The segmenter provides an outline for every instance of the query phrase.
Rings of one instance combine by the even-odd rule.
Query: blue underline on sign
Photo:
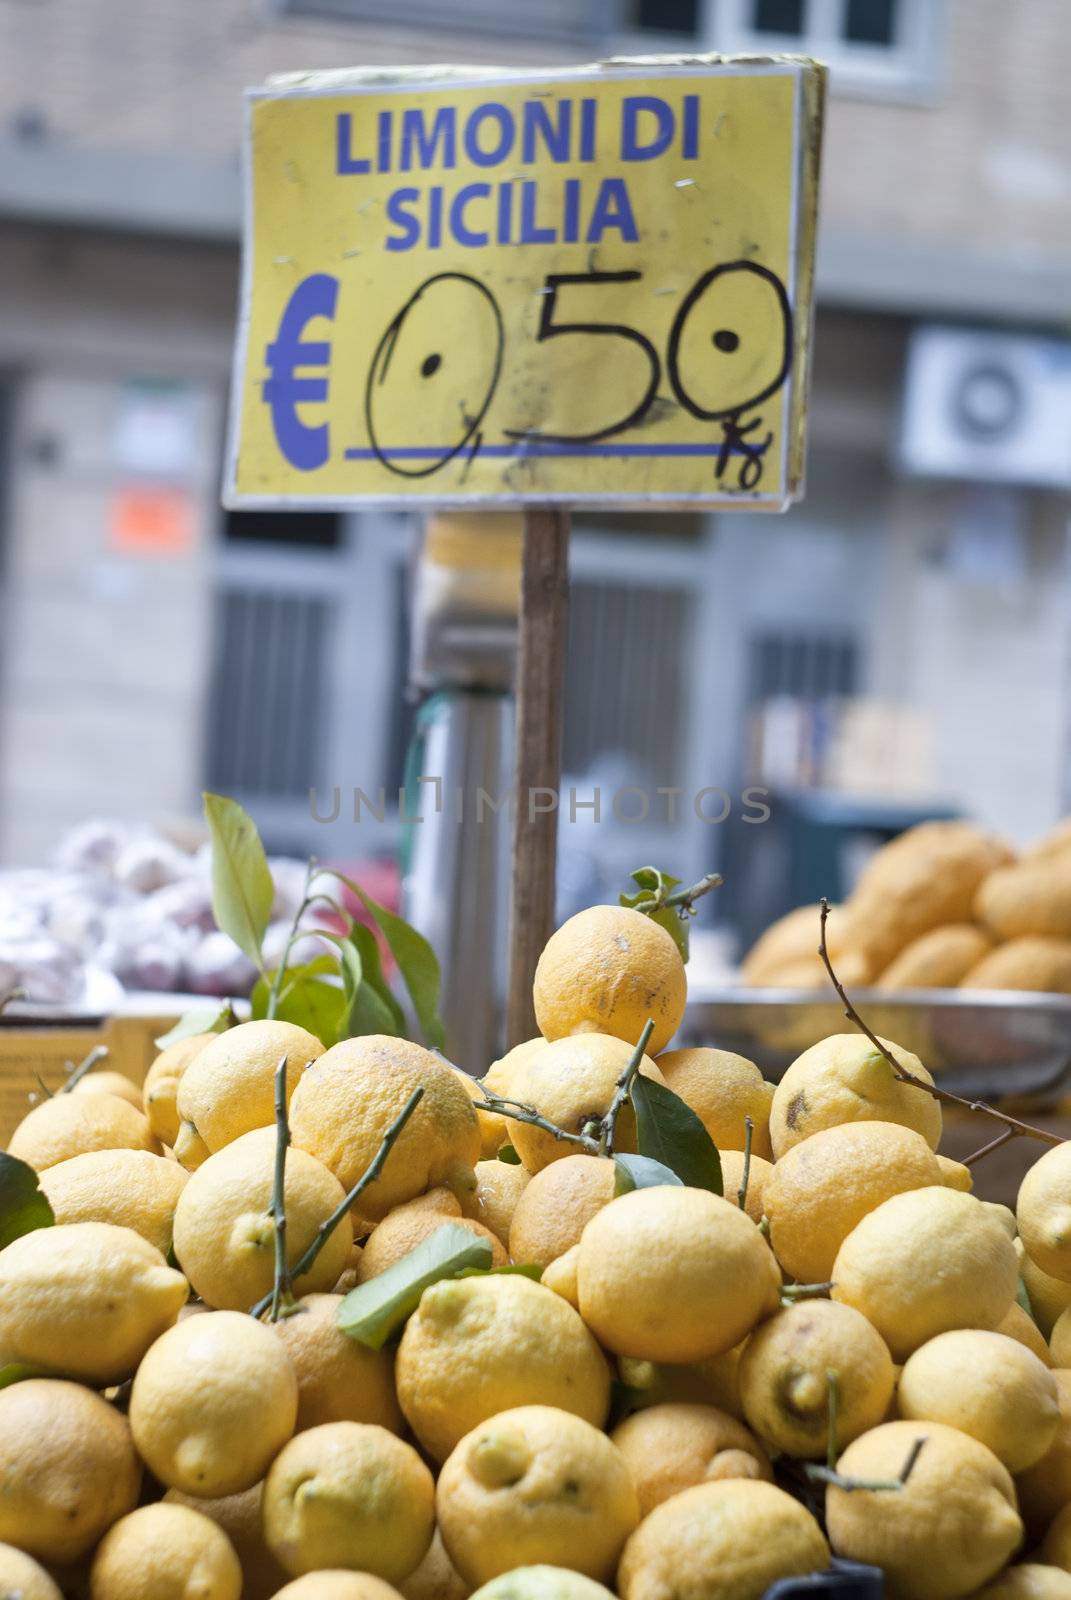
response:
[[[539,456],[600,457],[717,457],[727,452],[724,444],[612,444],[606,443],[576,444],[547,440],[525,440],[515,444],[493,445],[481,444],[478,453],[483,456],[502,458]],[[366,447],[348,447],[344,453],[346,459],[365,460],[388,458],[430,460],[455,453],[460,458],[470,453],[470,447],[429,446],[425,447],[384,447],[377,451]],[[765,455],[766,446],[759,446],[748,449],[738,445],[729,445],[728,455]]]

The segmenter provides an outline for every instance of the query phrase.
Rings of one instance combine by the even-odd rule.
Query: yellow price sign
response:
[[[434,68],[422,73],[323,73],[282,80],[249,95],[243,284],[225,500],[229,506],[520,506],[526,504],[784,507],[801,493],[817,179],[824,81],[821,67],[799,58],[627,62],[534,74]]]

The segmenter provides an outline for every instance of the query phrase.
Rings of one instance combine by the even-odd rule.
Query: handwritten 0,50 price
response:
[[[587,425],[570,433],[518,424],[500,429],[508,445],[488,445],[483,427],[502,378],[506,354],[506,327],[494,292],[473,275],[451,271],[431,275],[405,301],[381,335],[366,373],[363,410],[369,446],[345,450],[348,457],[374,456],[393,476],[428,478],[461,454],[474,458],[482,449],[520,457],[565,452],[578,454],[644,425],[665,378],[678,408],[721,429],[714,475],[721,481],[732,457],[739,461],[736,485],[745,491],[757,488],[773,433],[761,434],[762,416],[746,416],[781,389],[792,367],[793,319],[786,288],[774,271],[750,259],[713,265],[694,281],[677,309],[662,357],[649,336],[627,323],[593,319],[605,289],[642,281],[642,271],[555,273],[546,276],[535,343],[571,339],[573,359],[580,357]],[[320,272],[306,277],[292,292],[264,358],[270,375],[261,386],[279,449],[294,468],[312,472],[330,460],[330,425],[309,423],[297,414],[299,404],[328,401],[331,341],[304,337],[313,318],[336,319],[340,286],[338,278]],[[399,416],[412,421],[422,410],[449,421],[432,442],[388,441],[385,436]],[[623,384],[619,368],[606,365],[612,342],[634,354]],[[613,382],[600,384],[600,374],[613,370]]]

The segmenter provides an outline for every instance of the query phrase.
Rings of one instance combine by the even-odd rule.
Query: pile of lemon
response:
[[[494,1064],[484,1081],[498,1100],[527,1108],[524,1121],[483,1107],[480,1088],[433,1052],[392,1037],[358,1037],[328,1048],[293,1023],[259,1020],[169,1046],[141,1088],[104,1071],[33,1107],[13,1136],[9,1152],[35,1169],[56,1221],[12,1239],[0,1254],[0,1595],[27,1600],[262,1600],[607,1600],[758,1600],[776,1579],[825,1569],[834,1555],[880,1566],[890,1600],[1064,1600],[1071,1595],[1071,1145],[1045,1152],[1024,1181],[1017,1214],[974,1197],[970,1171],[938,1154],[940,1103],[900,1077],[862,1034],[837,1035],[804,1052],[774,1088],[743,1058],[712,1049],[667,1050],[685,1009],[685,970],[672,937],[639,912],[601,906],[570,920],[546,946],[533,992],[540,1035]],[[606,1119],[647,1019],[654,1024],[639,1074],[669,1086],[700,1119],[721,1153],[725,1195],[667,1180],[629,1188],[615,1159],[579,1142]],[[491,1268],[431,1281],[390,1341],[354,1339],[339,1323],[344,1297],[394,1270],[448,1223],[486,1242]],[[277,1319],[250,1310],[272,1292],[279,1258],[293,1269],[320,1233],[326,1239]],[[284,1156],[285,1237],[273,1216],[282,1056],[291,1143]],[[423,1095],[354,1208],[345,1201],[417,1088]],[[612,1147],[636,1151],[637,1114],[622,1101]],[[917,1057],[889,1046],[907,1072],[932,1083]]]

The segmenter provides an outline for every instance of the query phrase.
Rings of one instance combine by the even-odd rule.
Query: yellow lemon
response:
[[[179,1080],[176,1102],[180,1125],[173,1149],[184,1165],[194,1166],[202,1144],[213,1153],[249,1131],[275,1125],[274,1075],[283,1056],[287,1059],[286,1085],[289,1102],[306,1067],[325,1052],[322,1043],[305,1029],[284,1021],[258,1020],[240,1024],[215,1037],[194,1055]]]
[[[598,1212],[587,1225],[581,1238],[577,1277],[581,1314],[600,1342],[617,1354],[655,1361],[688,1363],[719,1354],[739,1343],[761,1317],[777,1309],[781,1280],[777,1265],[758,1228],[736,1205],[704,1191],[669,1186],[640,1189],[623,1195]]]
[[[395,1393],[392,1350],[374,1351],[347,1337],[338,1326],[337,1315],[342,1297],[336,1294],[310,1294],[299,1301],[299,1311],[274,1324],[274,1331],[282,1339],[297,1376],[299,1400],[296,1432],[338,1420],[377,1424],[400,1434],[403,1422]]]
[[[746,1339],[729,1351],[696,1363],[660,1365],[649,1361],[623,1357],[618,1360],[619,1377],[632,1408],[672,1402],[710,1405],[740,1420],[744,1418],[739,1382],[740,1361],[747,1343]]]
[[[234,1548],[216,1523],[194,1509],[174,1504],[158,1503],[144,1506],[121,1518],[106,1534],[95,1552],[90,1574],[91,1600],[179,1600],[239,1600],[242,1590],[242,1571]]]
[[[409,1041],[383,1036],[365,1036],[344,1041],[325,1053],[304,1075],[291,1105],[291,1130],[294,1143],[325,1163],[348,1191],[371,1163],[386,1133],[418,1086],[424,1093],[388,1156],[380,1176],[360,1195],[360,1213],[376,1221],[396,1206],[442,1184],[456,1190],[474,1188],[473,1168],[480,1155],[481,1137],[474,1106],[450,1068],[431,1052]]]
[[[613,1600],[607,1588],[580,1573],[563,1568],[541,1565],[518,1568],[493,1579],[475,1592],[474,1600],[531,1600]]]
[[[40,1171],[87,1152],[122,1148],[162,1153],[144,1115],[125,1100],[111,1094],[78,1095],[56,1094],[34,1107],[16,1127],[8,1147],[9,1153]]]
[[[696,1112],[719,1149],[744,1150],[746,1131],[745,1117],[751,1116],[753,1125],[752,1152],[764,1158],[772,1158],[769,1123],[774,1086],[764,1080],[758,1067],[746,1058],[731,1052],[706,1047],[675,1050],[661,1054],[656,1063],[669,1087]]]
[[[611,1035],[591,1032],[575,1038],[558,1039],[529,1060],[515,1080],[518,1098],[561,1131],[574,1135],[582,1133],[588,1125],[595,1126],[609,1110],[619,1079],[631,1057],[633,1046]],[[576,1146],[533,1124],[517,1121],[512,1126],[512,1142],[525,1167],[532,1173],[575,1152]],[[635,1116],[631,1104],[624,1105],[616,1122],[615,1146],[618,1151],[635,1152]],[[661,1073],[651,1060],[645,1056],[639,1069],[643,1075],[661,1083]]]
[[[277,1141],[275,1128],[260,1128],[237,1138],[212,1155],[191,1175],[179,1201],[174,1220],[174,1251],[198,1296],[215,1308],[247,1311],[273,1288],[275,1232],[271,1209]],[[287,1263],[293,1267],[315,1238],[321,1226],[345,1200],[345,1191],[327,1167],[301,1149],[291,1148],[286,1151],[284,1194]],[[345,1268],[354,1241],[349,1214],[342,1215],[311,1268],[294,1285],[297,1294],[331,1289]]]
[[[609,1409],[610,1375],[603,1355],[578,1313],[558,1295],[520,1275],[501,1275],[440,1282],[426,1290],[416,1313],[409,1319],[397,1353],[396,1380],[401,1408],[422,1445],[436,1460],[444,1460],[464,1435],[497,1412],[527,1405],[554,1406],[601,1427]]]
[[[1016,1509],[1015,1488],[1009,1473],[988,1448],[958,1430],[936,1422],[894,1421],[869,1431],[853,1442],[837,1462],[838,1475],[868,1482],[896,1481],[918,1439],[925,1439],[907,1482],[897,1491],[827,1488],[826,1527],[835,1555],[881,1567],[889,1600],[958,1600],[981,1586],[1001,1570],[1022,1542],[1023,1527]]]
[[[91,1151],[49,1167],[42,1173],[40,1186],[49,1200],[57,1223],[103,1222],[132,1229],[166,1256],[172,1243],[174,1213],[188,1174],[174,1161],[140,1150]]]
[[[667,1402],[633,1414],[615,1428],[610,1438],[623,1455],[637,1489],[642,1518],[673,1495],[701,1483],[733,1478],[773,1480],[768,1457],[756,1437],[738,1420],[710,1406]]]
[[[542,1272],[540,1282],[567,1301],[574,1309],[579,1310],[579,1293],[577,1279],[577,1274],[579,1259],[579,1244],[576,1244],[562,1255],[554,1259]]]
[[[136,1505],[142,1475],[126,1419],[101,1397],[78,1384],[48,1379],[29,1379],[0,1391],[0,1538],[48,1564],[69,1564],[84,1557],[113,1523]]]
[[[1012,1566],[977,1593],[976,1600],[1071,1600],[1071,1574],[1057,1566],[1032,1562]]]
[[[547,1041],[541,1034],[536,1037],[518,1044],[491,1065],[481,1080],[484,1087],[489,1093],[501,1099],[516,1099],[516,1086],[527,1062],[546,1048]],[[478,1110],[484,1155],[495,1154],[504,1144],[511,1143],[515,1123],[507,1117],[496,1113]],[[496,1141],[492,1151],[491,1142],[493,1137]],[[483,1103],[482,1094],[477,1104]]]
[[[841,1244],[833,1269],[833,1299],[855,1307],[867,1317],[886,1341],[895,1360],[900,1361],[937,1334],[957,1328],[996,1328],[1014,1301],[1018,1283],[1018,1267],[1014,1247],[1006,1232],[975,1197],[944,1187],[928,1187],[893,1196],[863,1218]]]
[[[1046,1274],[1062,1282],[1071,1283],[1071,1144],[1066,1143],[1052,1147],[1034,1163],[1023,1178],[1018,1194],[1016,1213],[1019,1232],[1028,1255]]]
[[[641,1524],[626,1545],[618,1576],[618,1590],[623,1600],[737,1600],[759,1600],[775,1581],[828,1568],[829,1548],[816,1520],[799,1502],[769,1482],[738,1479],[702,1484],[688,1489],[659,1505]]]
[[[125,1074],[112,1070],[91,1071],[65,1092],[82,1095],[112,1094],[142,1111],[143,1104],[141,1089]]]
[[[495,1062],[481,1081],[458,1067],[451,1066],[451,1070],[463,1086],[475,1106],[481,1134],[481,1158],[493,1160],[500,1148],[510,1140],[510,1124],[506,1117],[498,1113],[485,1109],[486,1097],[479,1084],[482,1083],[487,1093],[508,1099],[510,1090],[510,1077],[502,1062]],[[542,1045],[546,1042],[541,1039],[537,1042]],[[518,1051],[525,1046],[517,1046]]]
[[[1060,1509],[1071,1500],[1071,1371],[1059,1369],[1052,1374],[1056,1384],[1060,1416],[1055,1436],[1047,1451],[1035,1465],[1019,1475],[1017,1484],[1022,1515],[1031,1531],[1039,1533],[1045,1529]]]
[[[263,1517],[267,1542],[284,1568],[294,1577],[323,1568],[355,1568],[395,1584],[411,1574],[427,1552],[434,1528],[434,1484],[430,1473],[413,1448],[379,1426],[340,1421],[313,1428],[298,1435],[277,1455],[264,1486]]]
[[[417,1568],[398,1585],[404,1600],[468,1600],[471,1590],[456,1571],[447,1554],[437,1526],[432,1541],[425,1556]]]
[[[637,1494],[622,1455],[605,1435],[583,1419],[549,1406],[527,1406],[501,1412],[465,1435],[443,1466],[437,1486],[436,1505],[444,1545],[457,1571],[468,1583],[479,1585],[520,1566],[546,1564],[570,1568],[604,1582],[613,1573],[621,1548],[640,1517]]]
[[[937,1148],[942,1130],[941,1104],[925,1090],[899,1080],[882,1054],[860,1033],[833,1035],[811,1046],[789,1066],[774,1092],[770,1117],[770,1135],[775,1157],[779,1159],[789,1148],[823,1129],[849,1122],[874,1121],[897,1123],[920,1133],[933,1150]],[[916,1055],[887,1041],[883,1041],[903,1070],[931,1085],[934,1080]]]
[[[537,964],[533,988],[536,1021],[543,1036],[550,1041],[589,1031],[613,1035],[634,1046],[648,1018],[655,1022],[648,1049],[653,1056],[666,1047],[679,1026],[685,1008],[687,984],[683,960],[671,936],[647,916],[625,907],[595,906],[573,916],[551,936]]]
[[[1043,1335],[1050,1338],[1058,1318],[1066,1307],[1071,1304],[1071,1283],[1057,1279],[1042,1270],[1025,1252],[1020,1239],[1016,1244],[1021,1276],[1030,1302],[1031,1310]]]
[[[1062,1312],[1054,1325],[1050,1341],[1052,1364],[1061,1368],[1071,1367],[1071,1316],[1068,1308]]]
[[[866,1318],[849,1307],[820,1299],[787,1307],[759,1326],[742,1353],[739,1372],[740,1389],[746,1421],[772,1449],[796,1457],[824,1458],[829,1443],[831,1374],[835,1374],[837,1426],[836,1441],[842,1446],[882,1421],[893,1395],[896,1375],[888,1348]]]
[[[1045,1454],[1055,1437],[1059,1420],[1058,1391],[1051,1371],[1025,1347],[997,1332],[959,1329],[942,1334],[916,1349],[903,1367],[898,1386],[898,1408],[903,1419],[943,1422],[986,1444],[1014,1475],[1032,1466]]]
[[[132,1230],[96,1221],[54,1226],[21,1236],[0,1252],[0,1357],[5,1362],[23,1362],[103,1385],[120,1382],[131,1375],[154,1339],[173,1324],[189,1292],[185,1277],[168,1266],[161,1252]]]
[[[825,1282],[831,1278],[835,1257],[843,1241],[862,1218],[895,1194],[942,1183],[937,1159],[922,1135],[898,1124],[876,1121],[843,1123],[816,1133],[787,1149],[776,1163],[764,1193],[772,1248],[785,1271],[800,1282]]]
[[[774,1164],[754,1154],[750,1157],[744,1209],[753,1222],[760,1223],[765,1213],[765,1191],[767,1182],[774,1169]],[[720,1150],[720,1157],[724,1194],[728,1201],[738,1203],[738,1196],[744,1177],[744,1152],[733,1150]]]
[[[178,1136],[179,1122],[177,1107],[178,1085],[189,1064],[200,1051],[217,1037],[214,1033],[202,1033],[189,1036],[164,1048],[150,1066],[142,1088],[142,1105],[154,1134],[165,1145],[173,1147]]]
[[[263,1533],[261,1511],[263,1484],[258,1482],[249,1489],[229,1496],[210,1498],[194,1497],[169,1488],[164,1497],[164,1503],[186,1506],[207,1516],[221,1528],[236,1552],[242,1569],[242,1600],[270,1600],[286,1582],[287,1576],[268,1549]]]
[[[478,1162],[474,1170],[476,1181],[475,1189],[471,1195],[466,1196],[464,1206],[465,1214],[489,1228],[503,1244],[508,1246],[510,1228],[517,1203],[531,1176],[522,1164],[493,1159]]]
[[[240,1312],[218,1311],[180,1323],[157,1340],[140,1364],[131,1393],[129,1415],[135,1442],[142,1457],[160,1482],[193,1495],[220,1497],[244,1491],[263,1478],[269,1463],[293,1433],[297,1414],[297,1379],[284,1347],[272,1330]]]
[[[0,1593],[15,1600],[63,1600],[61,1592],[52,1577],[29,1555],[9,1544],[0,1544]]]
[[[279,1590],[276,1600],[398,1600],[399,1591],[373,1574],[343,1570],[325,1570],[319,1569],[292,1581]]]
[[[1048,1367],[1055,1365],[1045,1339],[1038,1326],[1021,1305],[1015,1302],[994,1331],[1005,1335],[1018,1341],[1031,1351]]]
[[[430,1210],[419,1199],[393,1208],[377,1226],[364,1247],[356,1267],[356,1282],[362,1283],[380,1274],[408,1254],[444,1224],[445,1217],[441,1212]],[[492,1252],[491,1266],[502,1266],[508,1263],[508,1255],[500,1239],[480,1222],[462,1216],[455,1197],[451,1196],[458,1212],[450,1220],[488,1242]]]
[[[584,1228],[591,1217],[614,1197],[615,1169],[611,1160],[581,1154],[567,1155],[536,1172],[520,1197],[515,1208],[509,1236],[510,1254],[515,1261],[533,1263],[544,1267],[578,1243]]]
[[[971,1169],[962,1163],[938,1153],[936,1157],[940,1172],[940,1181],[950,1187],[967,1192],[973,1192],[973,1175]]]

